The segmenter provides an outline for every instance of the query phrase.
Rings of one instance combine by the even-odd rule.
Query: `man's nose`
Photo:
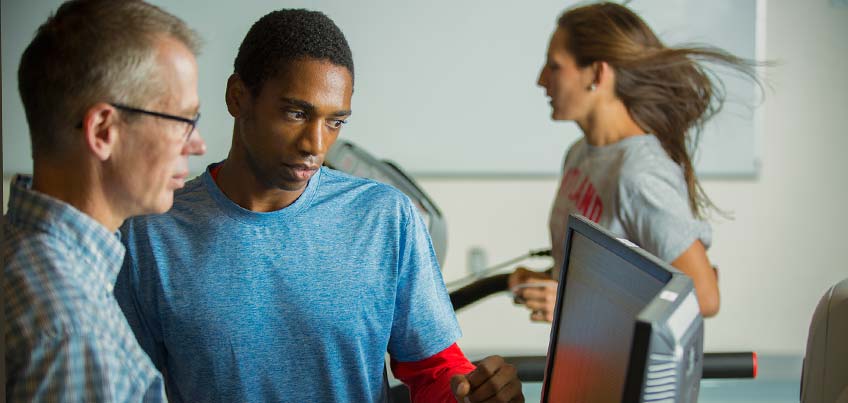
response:
[[[189,136],[187,140],[184,145],[183,153],[187,155],[203,155],[206,151],[206,144],[202,137],[200,133],[199,128],[195,128],[195,129]]]
[[[311,155],[323,155],[326,151],[326,147],[327,143],[325,137],[326,125],[320,120],[310,121],[304,129],[300,136],[299,143],[299,148],[303,153]]]

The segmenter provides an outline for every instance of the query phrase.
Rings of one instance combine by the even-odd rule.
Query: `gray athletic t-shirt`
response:
[[[604,146],[591,146],[583,138],[572,145],[565,158],[560,186],[549,219],[556,276],[563,263],[563,245],[568,216],[571,212],[581,214],[621,237],[628,239],[666,262],[674,261],[699,238],[706,248],[711,244],[711,229],[708,223],[695,218],[690,208],[687,188],[682,168],[670,158],[654,135],[640,135],[626,138],[616,143]]]

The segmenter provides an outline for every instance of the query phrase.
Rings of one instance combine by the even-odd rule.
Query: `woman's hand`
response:
[[[538,322],[552,322],[556,304],[557,290],[558,282],[552,279],[547,273],[532,271],[520,266],[509,276],[508,283],[509,288],[515,296],[514,300],[516,304],[523,304],[531,311],[530,320]]]

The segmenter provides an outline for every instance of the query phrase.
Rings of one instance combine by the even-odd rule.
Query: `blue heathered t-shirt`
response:
[[[174,206],[167,214],[132,218],[121,229],[128,253],[114,292],[140,343],[166,377],[168,396],[174,402],[377,402],[382,394],[385,351],[399,361],[418,361],[446,349],[461,336],[424,223],[407,197],[390,186],[323,168],[313,176],[303,194],[291,205],[276,212],[258,213],[241,208],[220,191],[208,171],[176,193]]]

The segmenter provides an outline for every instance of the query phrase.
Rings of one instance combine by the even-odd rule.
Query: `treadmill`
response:
[[[447,247],[447,229],[445,217],[432,199],[393,161],[377,158],[350,141],[339,139],[326,154],[324,166],[356,176],[371,179],[391,185],[404,193],[411,199],[427,226],[440,267],[444,265]],[[756,354],[752,352],[704,353],[702,379],[711,378],[754,378],[756,374]],[[477,279],[449,292],[454,311],[458,311],[475,302],[497,293],[508,291],[507,279],[510,273],[500,273]],[[521,382],[543,382],[546,360],[546,356],[507,356],[503,358],[516,367]],[[388,379],[384,370],[384,374],[387,396],[386,401],[394,403],[409,403],[409,394],[405,385],[401,384],[388,389]],[[549,255],[549,250],[532,251],[509,262],[521,260],[528,257]],[[489,268],[484,272],[494,272],[509,265],[501,264],[493,268]]]

